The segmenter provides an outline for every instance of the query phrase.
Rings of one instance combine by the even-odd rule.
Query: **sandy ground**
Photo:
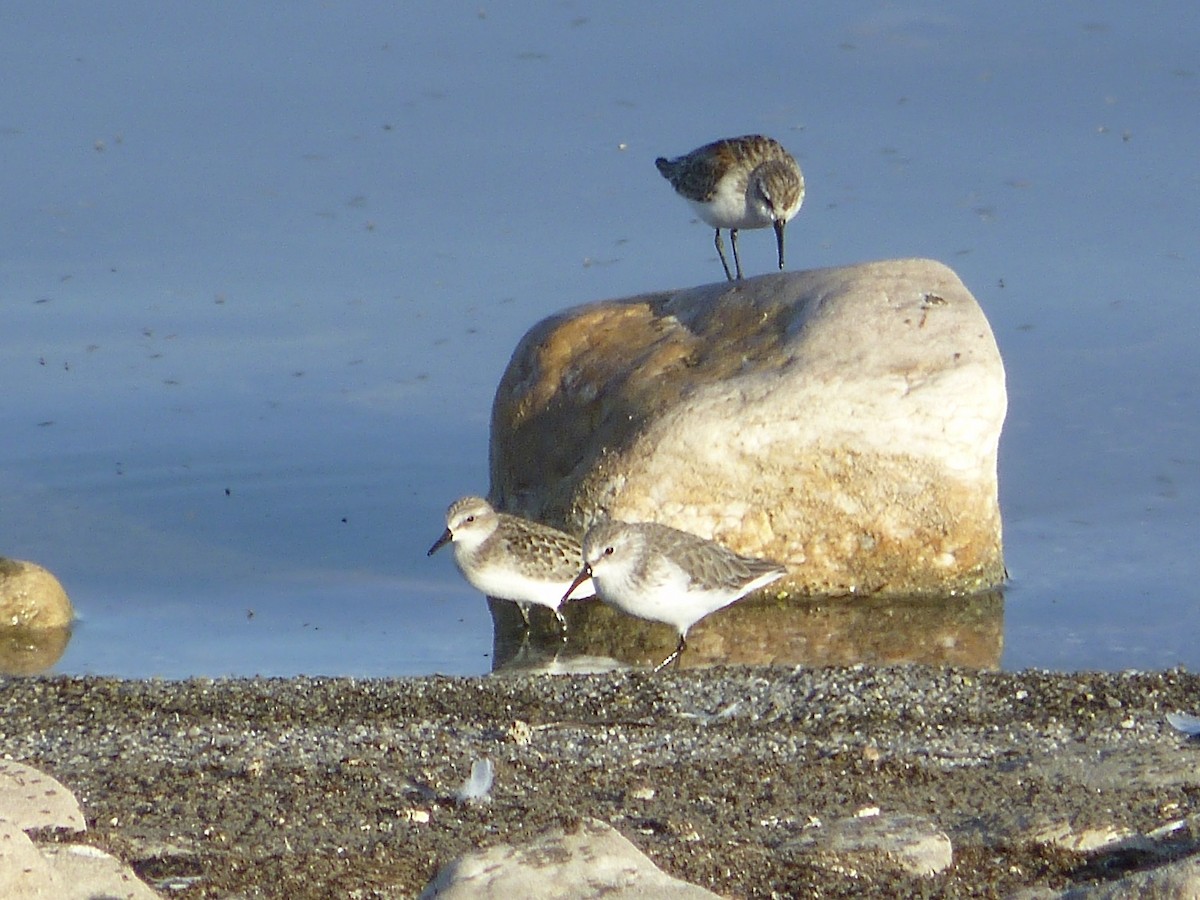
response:
[[[43,768],[75,791],[89,818],[88,840],[131,862],[144,879],[174,897],[393,897],[417,894],[439,866],[467,849],[524,838],[587,815],[610,822],[668,872],[731,897],[1002,896],[1028,886],[1064,887],[1102,881],[1196,850],[1200,828],[1193,816],[1200,796],[1200,747],[1164,724],[1166,711],[1200,709],[1200,677],[1182,672],[1070,675],[1033,672],[996,674],[923,667],[836,669],[710,669],[679,672],[370,681],[316,679],[155,682],[82,678],[0,679],[0,746],[6,756]],[[931,818],[953,840],[955,864],[945,873],[921,880],[876,865],[834,866],[797,847],[795,838],[868,807]],[[453,796],[482,756],[494,761],[496,776],[489,803],[461,804]],[[1080,847],[1122,834],[1124,842],[1086,853]]]

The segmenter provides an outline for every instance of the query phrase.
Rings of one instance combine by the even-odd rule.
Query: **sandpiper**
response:
[[[584,537],[582,547],[584,566],[565,593],[564,600],[579,586],[591,579],[598,598],[636,617],[672,625],[680,635],[675,651],[654,669],[655,673],[680,657],[685,648],[687,632],[697,621],[786,575],[786,569],[774,561],[744,557],[715,542],[661,524],[608,521],[593,526]]]
[[[780,271],[784,269],[784,231],[787,224],[798,212],[804,199],[805,187],[802,172],[795,159],[776,140],[760,135],[748,135],[713,142],[672,160],[661,157],[656,160],[657,168],[679,195],[689,201],[701,219],[715,228],[715,245],[728,280],[734,280],[726,259],[721,233],[722,228],[729,229],[737,278],[742,278],[737,239],[739,230],[773,227],[776,235]]]
[[[585,599],[594,595],[594,588],[587,579],[572,580],[578,571],[582,556],[580,540],[547,525],[495,511],[485,498],[467,495],[454,502],[447,510],[445,531],[427,552],[430,556],[447,543],[452,543],[456,565],[469,583],[488,596],[516,602],[527,627],[529,623],[528,606],[535,603],[553,610],[565,634],[566,622],[558,607],[566,599]]]

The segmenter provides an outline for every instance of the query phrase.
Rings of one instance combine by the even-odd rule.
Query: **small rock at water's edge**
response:
[[[0,557],[0,628],[61,628],[70,624],[74,616],[73,608],[60,582],[52,573],[35,563]]]

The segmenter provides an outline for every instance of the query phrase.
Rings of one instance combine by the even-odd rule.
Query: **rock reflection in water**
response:
[[[0,675],[34,675],[46,672],[56,664],[63,655],[71,637],[71,627],[42,628],[6,627],[0,628]]]
[[[691,629],[680,666],[743,665],[832,665],[914,663],[999,670],[1003,644],[1003,594],[998,589],[964,597],[930,598],[886,598],[858,597],[782,600],[764,597],[741,601],[703,620]],[[566,642],[562,641],[552,617],[534,616],[528,634],[513,604],[490,600],[494,624],[494,671],[596,671],[598,664],[652,666],[672,651],[676,638],[670,627],[626,616],[597,601],[572,602],[562,607],[569,624]]]

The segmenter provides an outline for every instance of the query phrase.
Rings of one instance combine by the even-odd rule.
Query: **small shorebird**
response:
[[[584,537],[582,545],[584,566],[565,593],[563,600],[590,578],[598,598],[633,616],[672,625],[680,635],[675,651],[654,669],[655,673],[680,657],[685,648],[687,631],[699,620],[786,575],[786,569],[774,561],[744,557],[715,542],[661,524],[608,521],[593,526]]]
[[[784,269],[784,229],[801,207],[805,190],[803,175],[797,162],[777,141],[759,134],[715,141],[672,160],[661,157],[656,160],[657,168],[679,195],[688,200],[700,217],[715,229],[715,245],[728,280],[734,280],[725,257],[721,228],[729,229],[737,278],[742,278],[737,239],[739,229],[775,228],[780,271]]]
[[[546,525],[496,511],[482,497],[466,496],[454,502],[447,510],[445,531],[427,552],[430,557],[447,543],[452,543],[456,565],[469,583],[488,596],[516,602],[527,627],[529,603],[544,606],[553,611],[565,634],[566,622],[559,609],[561,602],[568,599],[584,599],[594,596],[594,587],[585,578],[572,583],[582,557],[580,540]]]

